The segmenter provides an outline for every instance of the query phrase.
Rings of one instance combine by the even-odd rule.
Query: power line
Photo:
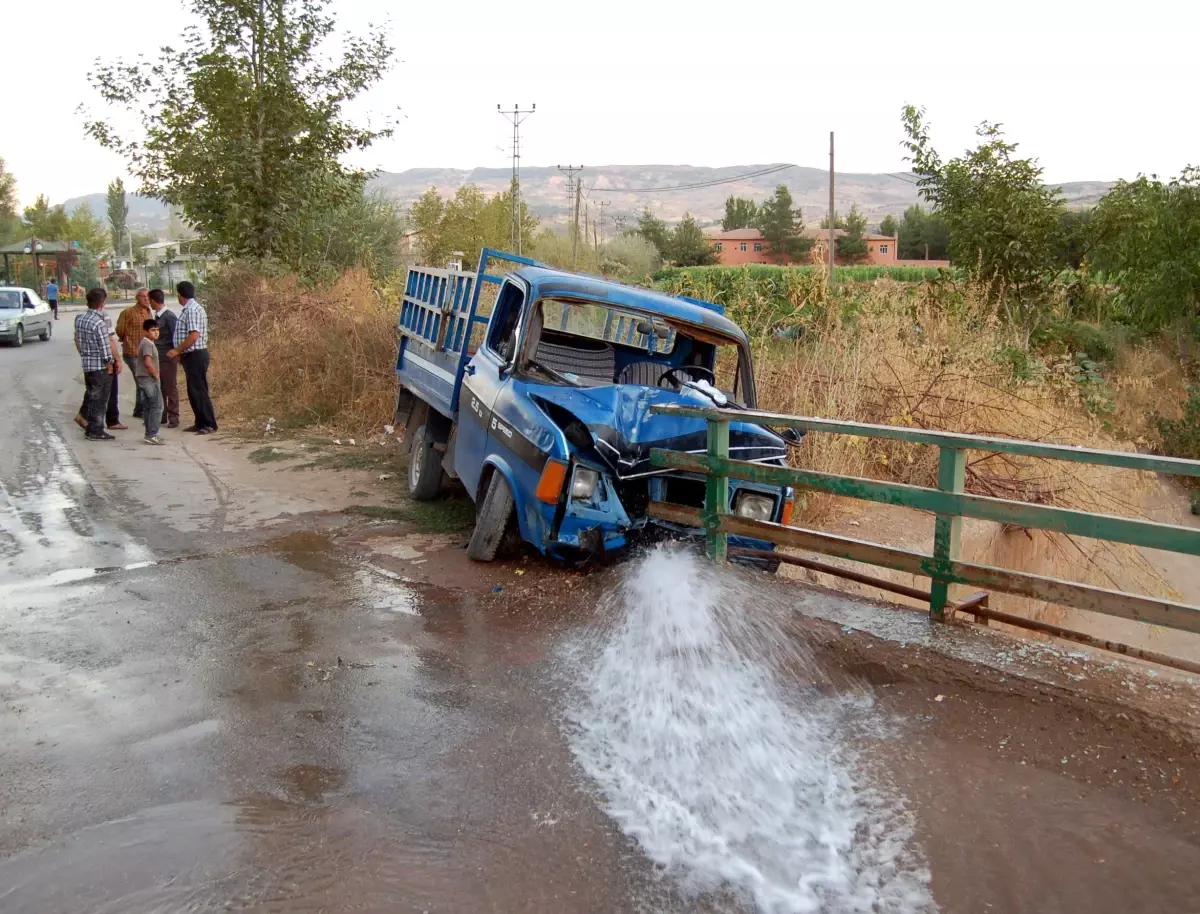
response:
[[[620,193],[650,193],[703,188],[732,183],[742,180],[777,173],[797,166],[793,164],[784,164],[757,171],[715,180],[670,186],[638,188],[609,188]]]
[[[531,109],[522,110],[515,104],[511,112],[501,110],[501,105],[497,103],[497,112],[512,123],[513,131],[511,196],[512,200],[512,248],[518,255],[522,253],[522,239],[520,185],[519,179],[520,147],[520,124],[536,111],[536,104],[531,105]]]
[[[888,177],[903,181],[914,186],[919,186],[919,181],[913,179],[902,173],[883,173]]]

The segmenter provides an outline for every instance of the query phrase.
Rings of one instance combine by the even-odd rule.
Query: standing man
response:
[[[116,335],[122,346],[124,363],[136,378],[135,369],[138,358],[137,354],[142,340],[145,336],[143,328],[145,321],[154,319],[149,304],[148,290],[142,289],[137,290],[134,305],[123,310],[116,323]],[[142,418],[145,400],[141,385],[137,385],[133,418]]]
[[[168,355],[173,346],[175,329],[178,319],[175,313],[165,307],[165,296],[161,288],[149,291],[149,302],[159,328],[159,335],[156,343],[159,353],[159,368],[164,409],[161,423],[170,429],[179,428],[178,370],[178,360]]]
[[[119,369],[110,340],[108,327],[102,315],[108,293],[102,288],[92,288],[86,294],[87,310],[75,318],[75,345],[80,354],[85,381],[86,394],[81,410],[88,440],[115,440],[105,429],[105,411],[113,379]]]
[[[178,301],[182,308],[175,328],[173,349],[167,353],[170,358],[179,357],[185,374],[188,398],[195,418],[195,424],[184,430],[204,434],[216,432],[218,428],[208,388],[207,373],[210,359],[207,344],[208,324],[206,312],[196,300],[194,286],[190,281],[181,281],[176,287]]]
[[[47,301],[51,308],[54,314],[54,319],[58,321],[58,287],[53,276],[46,285],[46,295]]]
[[[106,412],[106,425],[109,430],[124,430],[129,427],[120,421],[119,408],[119,376],[123,369],[123,363],[116,334],[111,316],[105,313],[101,315],[107,329],[109,346],[114,360],[109,396]]]

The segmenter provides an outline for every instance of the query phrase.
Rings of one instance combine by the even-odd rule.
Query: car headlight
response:
[[[571,499],[588,500],[593,496],[599,483],[600,475],[598,471],[584,467],[576,467],[571,486]]]
[[[743,491],[738,493],[734,505],[734,514],[749,519],[761,521],[770,521],[774,508],[774,500],[770,497]]]
[[[0,330],[5,330],[9,329],[11,321],[7,320],[0,320]]]

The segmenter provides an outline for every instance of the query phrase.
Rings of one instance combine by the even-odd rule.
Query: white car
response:
[[[48,341],[52,334],[53,314],[48,304],[40,298],[36,292],[28,288],[5,286],[0,286],[0,340],[18,347],[23,345],[26,338],[36,336],[43,341]]]

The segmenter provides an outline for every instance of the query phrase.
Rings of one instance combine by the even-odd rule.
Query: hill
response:
[[[605,219],[623,218],[632,223],[648,204],[667,222],[677,222],[688,211],[704,225],[720,221],[726,198],[731,194],[763,201],[780,182],[788,186],[806,221],[814,224],[824,215],[828,196],[827,174],[823,169],[795,166],[775,173],[729,181],[743,175],[763,171],[773,166],[749,164],[715,168],[680,165],[615,165],[586,167],[582,173],[584,192],[590,207],[606,200]],[[507,190],[511,175],[509,168],[478,168],[470,169],[416,168],[397,173],[380,172],[371,179],[370,186],[382,190],[406,207],[431,186],[447,197],[462,185],[475,184],[488,195]],[[840,173],[836,175],[836,205],[843,213],[855,202],[874,224],[889,214],[898,216],[919,198],[911,174]],[[554,167],[534,166],[522,170],[522,194],[530,207],[546,224],[565,224],[569,211],[566,177]],[[134,229],[161,235],[167,230],[167,208],[156,201],[129,195],[129,223]],[[1085,181],[1060,185],[1069,206],[1093,205],[1112,182]],[[103,192],[65,201],[68,210],[86,201],[101,218],[107,206]],[[661,190],[687,184],[680,190]]]

